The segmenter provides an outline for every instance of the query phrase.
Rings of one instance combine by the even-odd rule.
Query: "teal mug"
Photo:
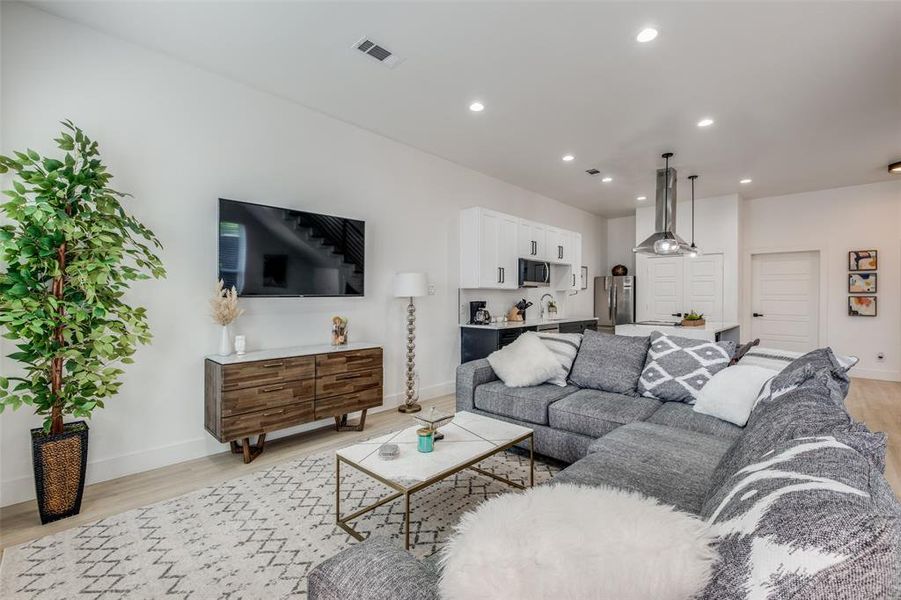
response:
[[[433,432],[427,428],[422,428],[417,431],[418,437],[418,452],[428,453],[433,451],[434,445]]]

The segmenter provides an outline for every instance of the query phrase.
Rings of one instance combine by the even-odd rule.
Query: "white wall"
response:
[[[366,219],[367,225],[366,297],[361,299],[257,299],[242,302],[247,311],[235,328],[248,337],[249,349],[324,342],[330,315],[348,315],[351,340],[371,340],[385,345],[386,403],[396,403],[402,369],[404,302],[391,298],[391,278],[395,271],[422,270],[437,284],[437,295],[418,301],[418,358],[424,397],[449,392],[460,351],[457,322],[458,210],[478,204],[582,233],[584,263],[596,274],[605,249],[602,219],[172,59],[17,4],[2,3],[2,152],[27,147],[49,153],[61,119],[71,118],[99,142],[117,188],[135,194],[127,208],[156,232],[166,247],[161,256],[170,273],[166,281],[137,284],[127,301],[147,305],[155,342],[139,351],[119,393],[91,422],[89,481],[99,481],[223,450],[203,429],[203,356],[215,350],[218,333],[206,311],[216,274],[218,196]],[[0,505],[23,500],[33,495],[28,429],[40,421],[26,410],[1,415]],[[591,313],[590,293],[571,298],[573,312]],[[3,358],[2,372],[12,372],[16,365]]]
[[[836,352],[858,356],[861,361],[851,375],[901,381],[901,181],[888,182],[773,197],[745,200],[743,210],[744,261],[743,299],[751,298],[750,257],[755,252],[814,250],[820,251],[821,276],[825,278],[825,298],[820,301],[825,307],[825,323],[821,323],[825,336],[819,344],[831,346]],[[878,316],[874,318],[850,317],[847,313],[847,252],[856,249],[878,249]],[[743,329],[749,331],[751,309],[746,302],[741,311]],[[878,362],[875,355],[881,351],[886,359]]]
[[[607,243],[607,256],[605,272],[599,275],[610,275],[612,267],[619,264],[625,265],[629,270],[629,274],[635,275],[635,255],[632,251],[636,243],[636,218],[634,214],[630,216],[607,219],[606,235]]]
[[[723,320],[729,322],[738,322],[739,310],[740,256],[741,230],[740,226],[741,214],[741,198],[737,195],[695,199],[695,243],[705,253],[723,253]],[[635,242],[640,243],[655,231],[655,207],[650,205],[636,209]],[[691,239],[691,201],[680,201],[677,206],[676,233],[689,243]],[[636,255],[636,275],[641,278],[645,272],[644,264],[647,255]],[[642,304],[642,291],[646,289],[639,278],[636,283],[637,295],[637,304],[640,312]]]

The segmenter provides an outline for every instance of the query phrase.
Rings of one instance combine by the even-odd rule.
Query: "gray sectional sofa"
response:
[[[564,483],[613,486],[637,491],[705,519],[717,535],[720,559],[702,600],[753,598],[901,598],[901,506],[884,478],[885,435],[871,432],[850,417],[842,405],[850,380],[830,349],[817,350],[790,363],[765,389],[744,428],[693,411],[691,405],[640,396],[634,359],[628,367],[628,350],[619,349],[606,364],[579,365],[578,356],[569,380],[586,384],[585,378],[607,378],[615,392],[569,385],[506,388],[484,359],[461,365],[457,371],[457,408],[533,427],[536,452],[573,464],[561,471],[549,485]],[[437,599],[440,570],[435,560],[418,561],[390,540],[374,539],[354,546],[316,567],[309,576],[309,593],[312,600],[359,599]]]

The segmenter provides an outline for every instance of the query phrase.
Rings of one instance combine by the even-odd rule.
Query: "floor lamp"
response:
[[[407,326],[405,399],[403,405],[397,408],[401,413],[414,413],[421,410],[421,406],[416,402],[415,361],[415,309],[413,298],[427,295],[428,284],[425,273],[407,272],[396,274],[394,280],[394,296],[400,298],[409,298],[409,303],[407,309]]]

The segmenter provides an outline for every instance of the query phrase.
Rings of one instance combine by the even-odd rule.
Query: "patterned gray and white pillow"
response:
[[[896,598],[899,591],[898,558],[901,554],[901,508],[881,473],[854,448],[874,444],[856,438],[877,435],[863,432],[798,438],[784,442],[735,473],[705,505],[701,513],[718,537],[717,549],[721,557],[714,576],[702,597],[709,600],[816,598]]]
[[[692,404],[696,401],[698,393],[714,374],[728,367],[735,349],[733,341],[713,342],[667,335],[654,331],[650,337],[650,343],[645,364],[639,379],[638,390],[641,395],[665,401],[677,401]]]
[[[538,336],[544,344],[554,355],[561,364],[561,372],[546,382],[563,387],[567,385],[567,378],[577,355],[582,341],[582,334],[573,333],[569,334],[538,332]]]

